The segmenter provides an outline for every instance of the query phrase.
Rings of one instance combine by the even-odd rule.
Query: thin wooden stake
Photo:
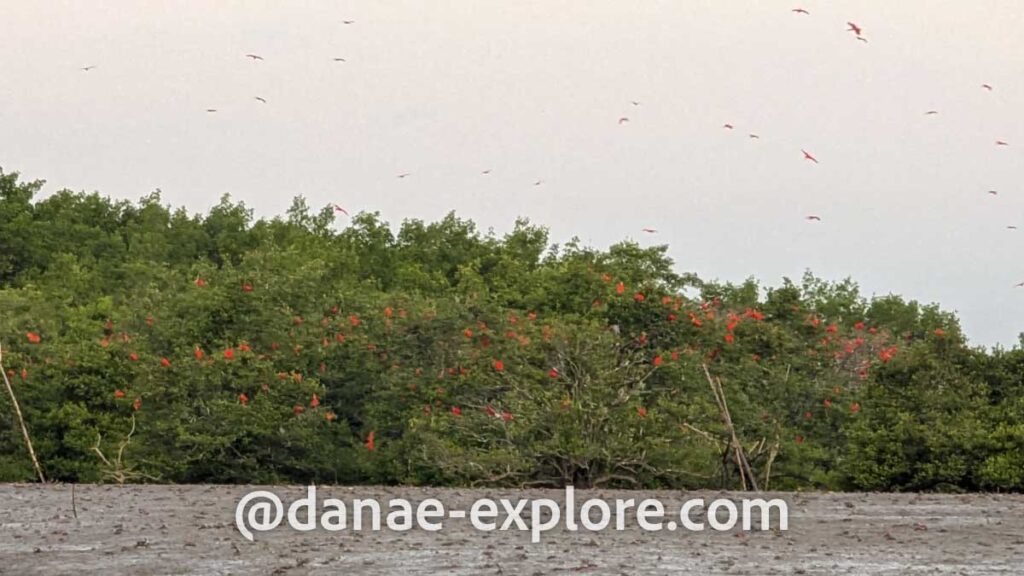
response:
[[[720,381],[711,377],[706,365],[701,364],[704,371],[732,440],[732,444],[741,478],[742,489],[747,490],[748,481],[753,491],[759,491],[756,479],[746,458],[742,445],[737,437],[728,407],[725,395]]]
[[[45,483],[46,481],[44,474],[33,448],[28,430],[25,423],[11,383],[3,366],[2,357],[2,344],[0,344],[0,371],[8,393],[11,399],[15,414],[19,422],[25,443],[36,472],[41,483]]]

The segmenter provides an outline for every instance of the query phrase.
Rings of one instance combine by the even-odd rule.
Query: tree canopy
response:
[[[521,219],[501,237],[451,213],[439,222],[405,221],[395,230],[377,214],[361,213],[337,227],[331,206],[315,211],[299,196],[283,217],[255,219],[252,210],[226,196],[205,215],[165,206],[158,191],[134,203],[66,190],[37,200],[42,184],[0,172],[0,333],[4,362],[47,475],[63,481],[170,482],[315,482],[510,486],[741,487],[740,467],[711,382],[720,382],[735,431],[760,487],[880,490],[1021,490],[1024,486],[1024,351],[968,347],[954,314],[893,295],[867,299],[852,281],[828,282],[809,275],[767,289],[752,279],[738,285],[708,281],[676,269],[664,246],[646,248],[627,241],[599,251],[575,241],[552,246],[546,229]],[[25,481],[34,476],[7,397],[0,401],[0,481]]]

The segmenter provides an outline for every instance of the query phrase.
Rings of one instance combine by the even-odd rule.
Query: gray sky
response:
[[[829,280],[852,276],[866,295],[894,293],[957,311],[972,343],[1012,345],[1024,327],[1024,280],[1024,6],[1017,0],[783,2],[552,0],[411,2],[35,1],[0,3],[0,167],[47,181],[46,193],[69,187],[133,200],[159,187],[166,202],[204,211],[226,192],[266,215],[282,213],[298,193],[318,207],[336,201],[352,211],[377,211],[394,224],[411,217],[433,220],[453,210],[501,233],[520,215],[549,227],[556,243],[576,235],[598,248],[628,237],[645,244],[668,243],[679,268],[709,279],[740,281],[751,275],[771,286],[808,269]],[[861,25],[867,44],[845,30],[847,20]],[[801,158],[801,148],[817,156],[817,166]],[[811,15],[791,13],[799,5]]]

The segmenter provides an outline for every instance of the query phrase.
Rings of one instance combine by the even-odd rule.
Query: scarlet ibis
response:
[[[335,212],[339,212],[345,214],[343,215],[349,216],[349,213],[341,206],[337,204],[333,204],[333,208]]]
[[[816,158],[805,150],[801,149],[801,151],[803,154],[804,159],[811,161],[817,164],[818,162]]]
[[[847,22],[849,28],[846,30],[854,32],[857,36],[861,36],[862,32],[862,29],[854,23],[852,22]]]

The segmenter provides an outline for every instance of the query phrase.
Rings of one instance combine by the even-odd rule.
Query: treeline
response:
[[[255,220],[250,209],[226,197],[205,215],[167,208],[156,193],[133,203],[66,191],[37,200],[40,184],[0,172],[0,334],[4,364],[48,478],[82,482],[311,482],[529,486],[742,487],[736,452],[709,380],[720,381],[738,439],[759,487],[873,490],[1021,490],[1024,486],[1024,351],[969,348],[953,314],[893,296],[865,299],[851,282],[829,283],[810,276],[766,290],[751,279],[741,285],[715,283],[677,272],[664,247],[644,248],[627,241],[599,251],[579,244],[551,245],[545,230],[522,220],[504,237],[482,232],[452,214],[438,222],[404,221],[396,232],[372,213],[337,222],[330,206],[315,212],[298,197],[285,217]],[[34,476],[7,394],[0,401],[0,481],[28,481]]]

